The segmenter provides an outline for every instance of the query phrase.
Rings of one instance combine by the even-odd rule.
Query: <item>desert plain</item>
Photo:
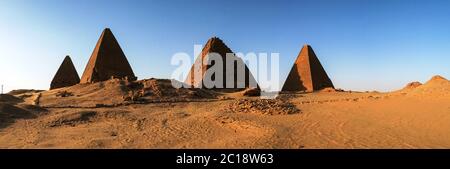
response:
[[[172,88],[170,80],[158,79],[150,79],[135,81],[116,79],[95,83],[79,84],[69,87],[46,91],[28,90],[15,90],[0,96],[0,148],[177,148],[221,148],[306,149],[329,148],[333,149],[376,148],[450,148],[450,82],[442,76],[435,76],[423,84],[417,82],[408,84],[405,88],[390,92],[360,92],[336,90],[331,89],[308,93],[296,92],[281,92],[276,99],[265,99],[249,96],[241,92],[229,93],[200,89]]]

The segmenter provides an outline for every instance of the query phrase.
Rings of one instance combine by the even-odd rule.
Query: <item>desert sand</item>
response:
[[[442,77],[436,76],[424,84],[416,83],[407,85],[404,89],[387,93],[371,92],[357,92],[326,90],[318,92],[308,93],[285,92],[280,94],[277,99],[271,100],[243,96],[243,92],[235,93],[225,93],[200,89],[176,89],[171,87],[170,80],[150,79],[131,82],[124,80],[114,79],[103,82],[82,84],[48,91],[18,90],[0,96],[0,148],[287,148],[291,149],[314,148],[450,148],[450,82]]]

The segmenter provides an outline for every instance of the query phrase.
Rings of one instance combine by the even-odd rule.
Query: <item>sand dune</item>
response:
[[[0,148],[292,148],[296,149],[301,148],[450,148],[450,82],[444,78],[437,76],[422,85],[411,84],[403,90],[387,93],[365,93],[334,91],[307,93],[282,93],[276,100],[262,100],[257,97],[247,97],[240,93],[223,93],[197,89],[176,89],[171,87],[168,80],[149,79],[131,83],[119,80],[111,80],[101,83],[85,84],[37,93],[21,93],[17,95],[23,97],[1,96],[0,113],[1,113]],[[32,106],[36,102],[40,106]]]
[[[433,78],[428,81],[423,85],[417,87],[413,90],[407,93],[411,96],[416,96],[435,97],[450,97],[450,81],[440,76],[434,76]]]

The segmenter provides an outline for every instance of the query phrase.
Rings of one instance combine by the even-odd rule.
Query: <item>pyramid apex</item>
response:
[[[63,63],[66,62],[72,62],[72,61],[69,55],[66,55],[64,58]],[[74,63],[69,63],[72,64]]]
[[[111,29],[109,28],[105,28],[103,31],[103,33],[107,32],[108,33],[112,33]]]
[[[208,40],[206,44],[206,46],[214,46],[218,45],[221,46],[226,46],[224,47],[228,48],[225,44],[223,40],[222,40],[218,37],[216,36],[214,36],[209,39]]]
[[[219,37],[215,36],[212,36],[209,40],[213,41],[211,40],[217,40],[222,41]]]

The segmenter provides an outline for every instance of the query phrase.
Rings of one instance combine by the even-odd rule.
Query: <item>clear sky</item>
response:
[[[280,52],[280,78],[284,81],[303,44],[307,43],[312,46],[325,69],[337,88],[352,90],[374,90],[387,91],[401,88],[410,81],[425,81],[438,73],[450,79],[450,1],[380,0],[286,0],[260,1],[254,0],[232,1],[204,0],[200,1],[176,0],[147,1],[119,0],[0,0],[0,84],[5,84],[5,91],[20,88],[48,89],[50,82],[65,56],[70,54],[80,76],[104,27],[110,27],[118,40],[138,78],[169,78],[176,67],[170,65],[171,56],[178,52],[186,52],[193,55],[193,44],[204,44],[211,36],[219,36],[234,52]]]

